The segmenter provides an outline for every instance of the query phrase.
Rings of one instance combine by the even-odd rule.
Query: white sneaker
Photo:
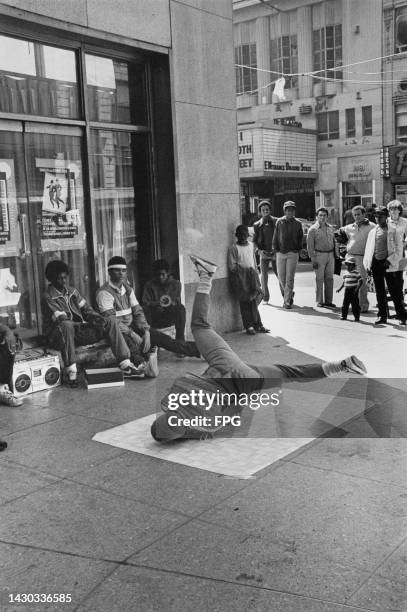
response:
[[[362,361],[358,359],[355,355],[353,355],[341,361],[341,365],[344,371],[355,373],[359,375],[363,375],[367,373],[367,370],[365,366]]]
[[[210,275],[216,274],[215,273],[217,269],[217,265],[209,261],[199,257],[198,256],[190,255],[190,258],[197,270],[197,271],[199,275],[199,270],[200,268],[204,270]]]
[[[159,373],[158,360],[157,352],[156,351],[149,353],[148,359],[145,365],[145,376],[153,378],[157,377]]]
[[[145,376],[145,364],[140,364],[139,366],[135,366],[134,364],[130,362],[130,363],[127,367],[121,368],[122,372],[123,372],[124,378],[144,378]]]
[[[14,395],[10,390],[7,384],[3,384],[5,385],[0,386],[0,404],[2,404],[11,407],[17,407],[23,405],[23,399]]]

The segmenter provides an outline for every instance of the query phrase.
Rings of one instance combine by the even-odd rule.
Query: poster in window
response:
[[[41,240],[41,247],[43,251],[62,250],[69,250],[77,248],[83,248],[84,241],[81,231],[82,221],[77,194],[81,192],[82,188],[79,177],[80,173],[78,165],[66,163],[62,166],[58,159],[52,168],[52,160],[36,160],[43,162],[49,162],[50,165],[37,168],[43,173],[43,187],[41,213],[37,221],[39,227]]]
[[[14,256],[18,254],[19,243],[17,203],[13,160],[4,159],[0,159],[0,258]]]

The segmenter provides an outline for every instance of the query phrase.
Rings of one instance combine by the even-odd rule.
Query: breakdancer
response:
[[[224,397],[240,397],[243,393],[247,398],[252,393],[261,389],[279,388],[282,379],[316,379],[348,372],[362,375],[367,372],[363,363],[353,355],[339,361],[292,366],[281,364],[251,366],[243,362],[227,343],[211,326],[208,319],[212,278],[216,271],[217,265],[197,256],[190,256],[200,278],[194,301],[191,322],[191,329],[198,349],[207,362],[209,366],[202,375],[187,374],[176,379],[169,392],[160,403],[164,413],[155,420],[151,427],[151,433],[154,439],[160,442],[167,442],[181,438],[204,438],[224,427],[225,417],[231,417],[239,414],[242,409],[240,402],[223,402]]]

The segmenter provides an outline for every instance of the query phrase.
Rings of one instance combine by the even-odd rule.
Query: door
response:
[[[54,259],[61,259],[69,266],[71,281],[87,298],[89,291],[89,267],[85,226],[82,153],[82,139],[80,127],[56,126],[26,122],[0,121],[0,198],[1,205],[0,228],[0,321],[14,328],[18,327],[22,337],[36,336],[42,332],[41,319],[41,299],[47,284],[44,273],[47,263]]]

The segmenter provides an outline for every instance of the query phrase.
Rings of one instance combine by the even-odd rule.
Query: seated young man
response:
[[[94,343],[104,338],[109,344],[125,377],[130,378],[140,378],[144,376],[144,364],[137,366],[132,363],[130,351],[120,331],[118,323],[115,318],[109,319],[104,318],[93,309],[80,294],[77,289],[69,285],[69,268],[63,261],[55,260],[47,264],[45,274],[49,284],[43,300],[43,314],[44,332],[51,347],[61,351],[66,373],[67,383],[72,387],[78,387],[75,347]]]
[[[120,256],[113,256],[108,263],[109,280],[98,291],[96,297],[98,309],[103,316],[109,320],[113,318],[118,321],[119,328],[131,349],[138,352],[142,357],[148,359],[152,349],[156,347],[161,347],[177,354],[198,357],[200,354],[194,342],[173,339],[148,324],[143,311],[136,297],[133,289],[127,282],[127,265],[125,259]]]
[[[199,277],[199,282],[193,306],[191,328],[198,348],[210,367],[200,376],[189,374],[176,379],[168,394],[162,399],[161,404],[164,414],[160,415],[151,426],[151,434],[156,441],[165,442],[181,438],[191,438],[202,437],[222,429],[224,425],[218,424],[221,416],[231,417],[240,413],[243,407],[230,403],[224,405],[215,403],[209,408],[200,406],[193,398],[201,391],[216,396],[219,392],[242,394],[248,394],[261,389],[280,387],[282,379],[292,379],[305,380],[321,378],[345,372],[360,374],[367,373],[364,364],[353,355],[340,361],[291,366],[278,364],[252,366],[244,363],[225,341],[210,325],[208,318],[212,277],[216,270],[216,265],[199,257],[191,256]],[[184,403],[175,410],[171,409],[171,395],[190,394],[191,403]],[[197,426],[188,424],[196,416]]]
[[[23,404],[22,398],[14,396],[11,390],[12,385],[11,382],[15,355],[16,353],[16,337],[14,334],[6,325],[0,324],[0,404],[1,404],[11,407],[17,407]]]
[[[181,283],[169,274],[169,263],[164,259],[160,259],[153,262],[152,268],[153,278],[145,284],[142,299],[142,304],[148,323],[155,328],[164,328],[174,325],[176,332],[176,339],[181,341],[185,340],[186,311],[184,306],[181,302]]]

